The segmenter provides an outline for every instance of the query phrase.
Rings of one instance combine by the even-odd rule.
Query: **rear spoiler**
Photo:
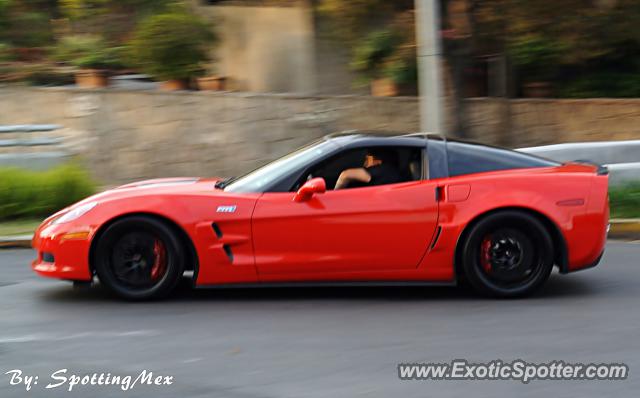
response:
[[[575,160],[574,163],[579,163],[592,165],[596,167],[597,167],[597,175],[607,175],[609,174],[609,170],[607,166],[598,164],[598,163],[592,161],[586,160]]]

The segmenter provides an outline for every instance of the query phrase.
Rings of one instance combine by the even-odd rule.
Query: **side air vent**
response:
[[[223,249],[228,258],[229,258],[230,262],[233,262],[234,260],[233,252],[232,251],[230,247],[230,246],[225,244],[224,246],[223,244]]]
[[[442,229],[442,227],[440,226],[438,226],[437,230],[430,248],[432,249],[430,250],[434,249],[437,243],[441,233]]]
[[[220,239],[223,235],[223,234],[219,226],[215,223],[216,222],[212,223],[212,227],[218,239]]]

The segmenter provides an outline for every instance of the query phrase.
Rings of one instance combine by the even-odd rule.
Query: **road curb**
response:
[[[611,222],[611,226],[608,237],[612,239],[633,240],[640,240],[640,219],[612,219]]]
[[[640,219],[614,219],[610,221],[611,227],[608,236],[609,239],[629,240],[640,240]],[[0,237],[0,249],[15,248],[31,248],[32,235],[23,235],[25,236],[5,237]]]
[[[0,249],[19,248],[31,248],[32,235],[21,235],[23,236],[0,237]]]

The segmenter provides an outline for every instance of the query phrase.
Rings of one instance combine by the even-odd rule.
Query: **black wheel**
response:
[[[183,273],[185,260],[184,249],[170,227],[158,220],[149,217],[135,216],[116,221],[105,230],[97,244],[94,261],[96,271],[101,283],[121,298],[132,300],[142,300],[160,298],[168,294],[175,288]]]
[[[461,264],[466,280],[478,292],[487,295],[501,297],[517,297],[531,294],[547,280],[553,267],[553,244],[548,232],[542,223],[535,218],[523,212],[513,211],[504,211],[487,216],[472,227],[462,247]]]

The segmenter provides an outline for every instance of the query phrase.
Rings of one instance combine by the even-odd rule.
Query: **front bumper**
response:
[[[43,226],[36,231],[31,245],[37,252],[37,257],[32,264],[32,269],[41,276],[76,281],[90,281],[92,277],[89,262],[91,239],[93,232],[91,228],[69,224]]]

